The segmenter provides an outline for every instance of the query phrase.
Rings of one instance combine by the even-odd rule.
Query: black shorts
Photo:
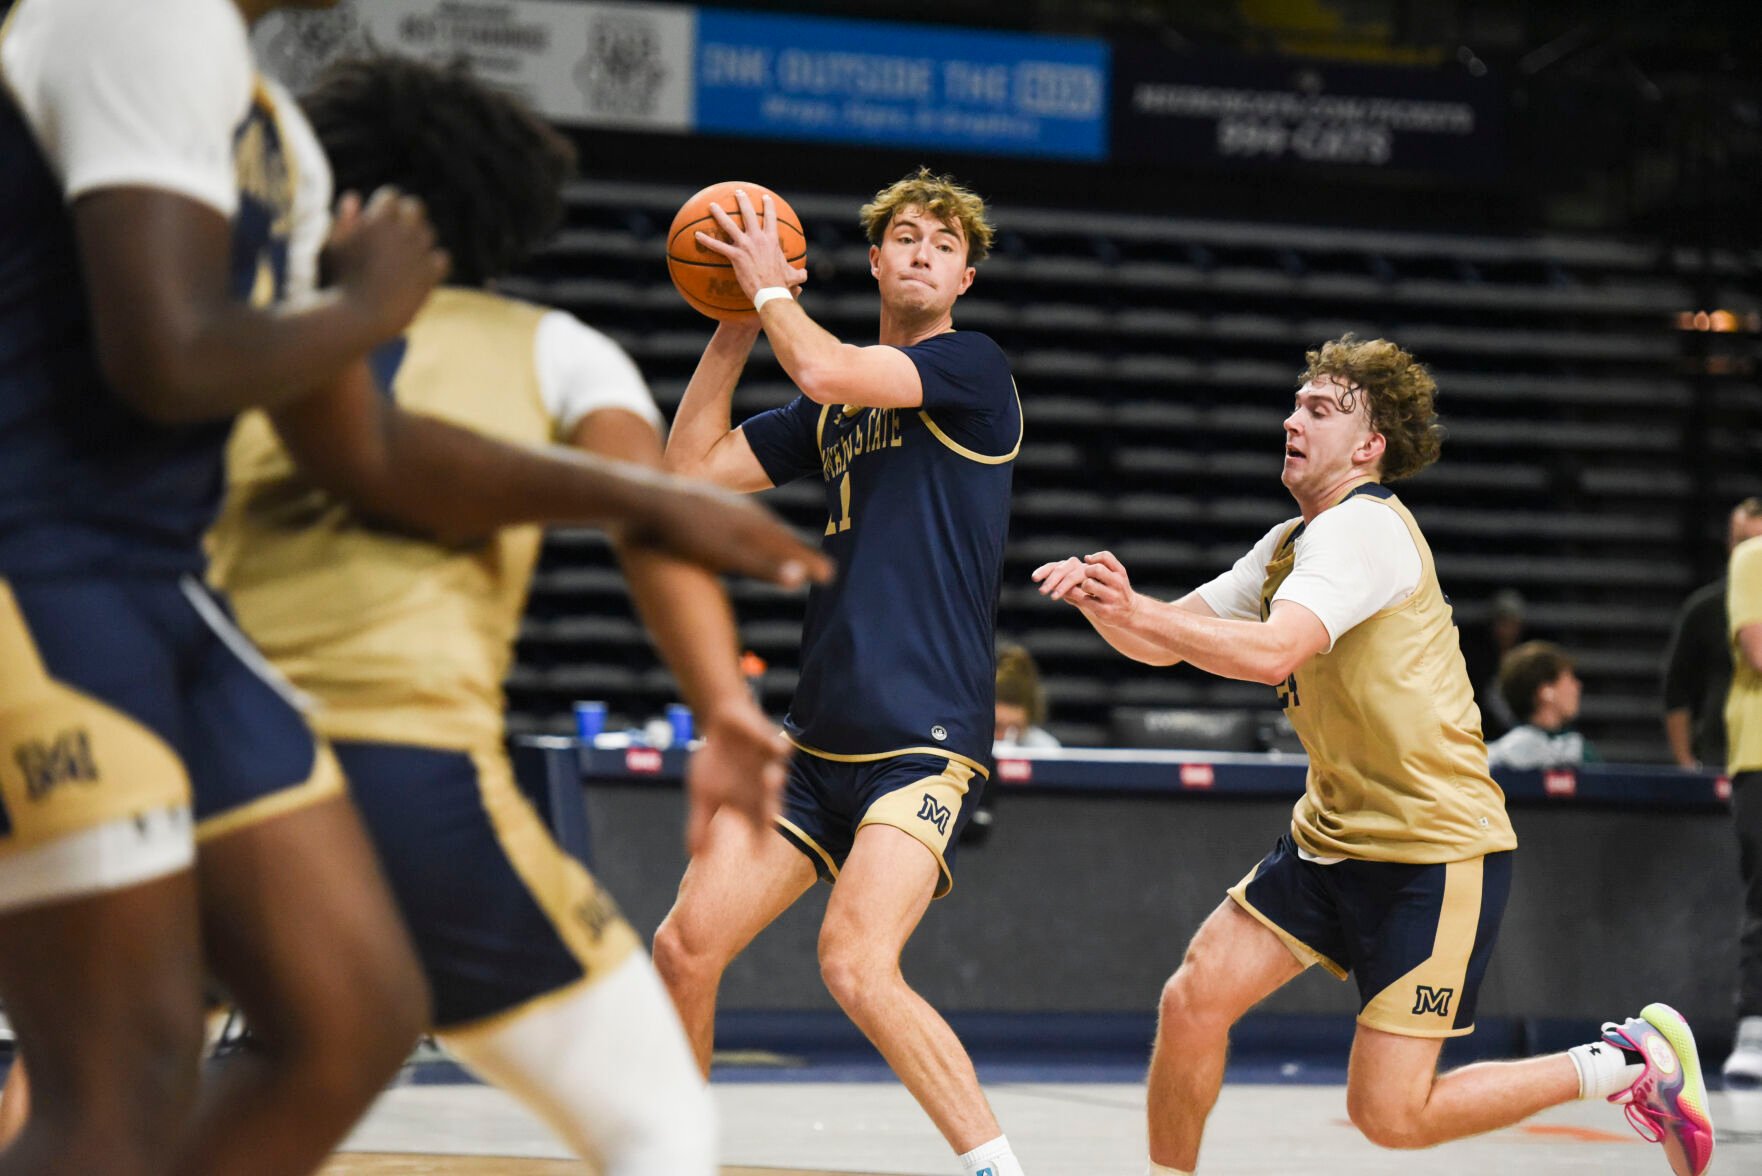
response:
[[[457,1031],[610,972],[639,948],[638,939],[613,902],[576,859],[565,853],[515,784],[508,758],[500,748],[465,751],[410,745],[339,741],[334,748],[412,936],[432,991],[437,1028]]]
[[[0,802],[0,852],[160,805],[193,806],[198,842],[341,794],[342,779],[327,749],[308,726],[291,689],[234,625],[226,601],[191,577],[53,577],[0,580],[0,676],[0,741],[21,777]]]
[[[1290,834],[1284,835],[1266,858],[1228,893],[1233,900],[1277,935],[1303,964],[1318,963],[1342,980],[1354,975],[1360,994],[1359,1023],[1388,1032],[1417,1037],[1450,1037],[1471,1034],[1478,991],[1491,956],[1510,889],[1513,854],[1507,851],[1458,862],[1419,865],[1346,859],[1328,865],[1302,859]]]
[[[983,779],[966,762],[945,756],[914,754],[863,760],[834,760],[799,750],[791,762],[779,830],[813,862],[822,880],[835,881],[861,825],[882,823],[899,829],[923,843],[936,857],[941,872],[934,896],[941,897],[952,889],[952,860],[960,832],[977,802]]]

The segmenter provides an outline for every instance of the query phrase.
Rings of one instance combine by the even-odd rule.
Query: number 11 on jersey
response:
[[[847,472],[841,477],[839,490],[840,504],[840,517],[829,519],[823,535],[829,536],[847,531],[851,528],[851,495],[850,474]]]

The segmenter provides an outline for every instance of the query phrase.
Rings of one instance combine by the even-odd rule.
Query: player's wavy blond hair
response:
[[[966,243],[968,264],[976,265],[988,256],[994,230],[986,218],[986,208],[982,198],[955,182],[952,176],[935,174],[926,166],[920,166],[918,170],[881,190],[859,210],[859,220],[871,245],[880,245],[888,224],[897,213],[908,206],[918,206],[950,227],[958,226]]]
[[[1350,333],[1306,353],[1307,367],[1300,377],[1301,384],[1328,377],[1341,386],[1341,409],[1353,412],[1357,393],[1365,394],[1370,428],[1384,436],[1386,445],[1380,468],[1381,480],[1388,483],[1415,475],[1438,459],[1444,434],[1435,409],[1436,384],[1428,369],[1391,341],[1383,339],[1361,340]]]

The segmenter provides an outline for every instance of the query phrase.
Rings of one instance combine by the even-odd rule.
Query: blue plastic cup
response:
[[[672,729],[672,745],[678,747],[688,746],[694,736],[694,723],[692,711],[686,705],[674,703],[667,706],[665,710],[665,716]]]
[[[574,708],[577,736],[581,742],[591,744],[604,729],[608,712],[607,704],[603,701],[586,700],[574,702]]]

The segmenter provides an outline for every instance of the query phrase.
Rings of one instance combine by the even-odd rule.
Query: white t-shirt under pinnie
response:
[[[1272,599],[1293,601],[1315,614],[1329,633],[1328,652],[1342,635],[1369,617],[1408,598],[1419,584],[1421,563],[1417,546],[1400,514],[1371,499],[1351,498],[1318,514],[1296,539],[1294,567]],[[1232,568],[1197,589],[1200,596],[1218,617],[1258,621],[1266,571],[1282,535],[1301,518],[1290,518],[1271,528]]]

